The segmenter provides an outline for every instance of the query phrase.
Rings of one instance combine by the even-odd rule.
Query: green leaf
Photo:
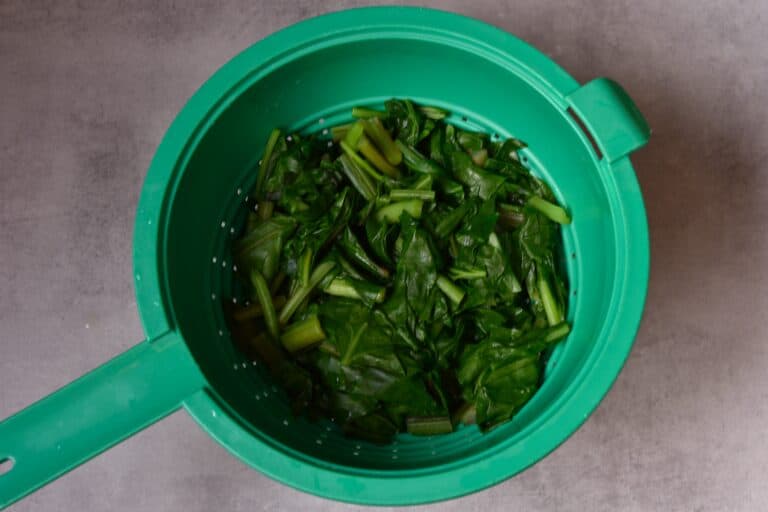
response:
[[[420,140],[421,124],[423,119],[421,114],[415,108],[412,102],[408,100],[393,100],[386,101],[385,106],[388,116],[388,120],[393,123],[398,139],[409,146],[416,146]]]
[[[255,226],[251,231],[247,233],[235,244],[233,252],[235,260],[244,271],[249,272],[254,269],[258,271],[268,280],[272,279],[278,270],[282,248],[287,238],[296,228],[296,221],[290,217],[277,215]]]
[[[494,197],[500,190],[505,181],[504,177],[489,171],[484,170],[476,165],[468,154],[461,152],[454,152],[451,156],[451,167],[455,178],[470,189],[470,193],[479,197],[484,200]]]

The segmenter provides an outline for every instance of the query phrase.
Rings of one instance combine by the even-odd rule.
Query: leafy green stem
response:
[[[444,294],[456,305],[460,304],[465,295],[465,291],[455,284],[445,276],[439,275],[437,279],[437,285]]]
[[[527,202],[528,206],[537,210],[551,220],[560,224],[570,224],[571,220],[565,210],[561,207],[534,195],[529,198]]]
[[[289,299],[279,314],[278,320],[281,325],[285,325],[301,304],[317,286],[335,267],[335,262],[330,261],[326,261],[319,264],[313,271],[306,286],[299,287],[296,291]]]
[[[323,341],[326,337],[317,315],[313,314],[304,319],[294,323],[287,327],[282,334],[281,341],[283,345],[289,352],[294,353],[319,343]]]
[[[412,199],[410,200],[402,201],[391,203],[383,207],[376,211],[375,216],[378,221],[391,224],[399,222],[400,216],[404,211],[414,218],[420,218],[422,213],[423,205],[423,201],[418,199]]]
[[[251,282],[253,285],[256,297],[261,307],[267,329],[273,339],[278,340],[280,335],[276,312],[268,286],[262,274],[256,269],[252,269],[250,275]]]
[[[408,417],[406,421],[407,430],[411,435],[426,436],[444,434],[449,433],[453,431],[453,426],[450,418],[446,416],[440,416],[436,417]]]

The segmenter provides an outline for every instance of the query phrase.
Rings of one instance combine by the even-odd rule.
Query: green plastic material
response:
[[[615,83],[601,78],[583,87],[547,57],[520,40],[482,22],[449,13],[417,8],[386,7],[350,10],[308,20],[278,32],[241,53],[209,79],[182,110],[166,134],[149,169],[137,212],[134,247],[136,297],[148,341],[0,424],[0,460],[11,458],[16,465],[0,478],[0,506],[7,505],[182,405],[209,434],[249,465],[288,485],[333,499],[372,504],[410,504],[440,500],[476,491],[507,479],[544,457],[577,429],[607,392],[626,359],[639,325],[647,287],[649,256],[648,234],[642,198],[628,154],[648,141],[648,126],[624,91]],[[382,101],[397,95],[451,110],[454,124],[525,139],[532,149],[523,151],[524,162],[552,185],[555,194],[571,213],[574,222],[563,228],[564,259],[571,285],[569,313],[573,333],[552,353],[541,390],[512,421],[482,436],[474,425],[437,438],[401,435],[394,445],[380,446],[344,438],[333,424],[292,417],[287,401],[258,364],[244,359],[229,340],[220,300],[237,296],[229,245],[244,220],[244,200],[254,182],[259,154],[273,127],[317,133],[351,119],[350,108],[357,104],[381,109]]]

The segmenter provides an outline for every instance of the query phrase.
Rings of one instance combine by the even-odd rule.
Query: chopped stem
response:
[[[345,279],[337,277],[330,282],[324,289],[325,293],[335,296],[357,299],[360,299],[360,296],[355,288]]]
[[[538,289],[549,325],[554,326],[562,321],[562,315],[552,293],[549,284],[543,275],[539,272],[538,283]]]
[[[425,201],[435,201],[435,192],[431,190],[407,189],[391,189],[389,196],[393,201],[397,201],[409,199],[419,199]]]
[[[400,174],[398,169],[390,164],[369,139],[363,135],[359,139],[357,146],[358,149],[365,157],[369,161],[379,170],[392,178],[398,178]]]
[[[300,286],[287,302],[280,312],[278,318],[280,325],[285,325],[301,304],[309,295],[320,282],[324,278],[335,268],[335,262],[327,261],[320,264],[314,269],[306,286]]]
[[[388,131],[386,130],[378,117],[375,117],[370,119],[362,121],[365,132],[373,141],[378,147],[384,155],[388,162],[394,166],[400,165],[403,156],[401,151],[392,139]]]
[[[256,297],[261,306],[266,326],[273,339],[278,340],[280,335],[275,308],[267,283],[262,274],[256,269],[252,269],[250,276],[251,281],[254,287]]]
[[[311,270],[312,252],[312,248],[307,248],[304,252],[300,258],[298,268],[299,272],[299,281],[303,287],[308,284]]]
[[[356,287],[351,280],[336,277],[325,287],[324,291],[330,295],[355,299],[360,300],[371,299],[372,302],[379,303],[383,302],[386,296],[386,289],[383,287],[364,282],[358,282]],[[361,294],[358,288],[367,288],[365,297]]]
[[[441,120],[448,116],[450,112],[444,109],[438,107],[430,106],[421,106],[419,108],[420,112],[430,119],[437,120]]]
[[[545,343],[550,343],[558,340],[566,336],[570,331],[570,327],[568,323],[563,322],[559,324],[551,327],[548,331],[544,338]]]
[[[457,267],[453,267],[449,269],[449,274],[450,278],[455,280],[464,279],[478,279],[487,277],[487,272],[485,270],[478,268],[474,268],[466,269]]]
[[[441,275],[439,275],[437,279],[437,285],[444,294],[456,305],[460,304],[463,299],[465,295],[465,291],[463,290],[446,277]]]
[[[345,143],[351,148],[355,148],[363,134],[363,124],[359,121],[353,124],[344,137],[341,142]]]
[[[449,433],[453,431],[452,423],[450,418],[446,416],[438,416],[436,417],[408,417],[406,420],[406,424],[408,432],[413,435],[424,436],[436,435]]]
[[[358,155],[351,145],[348,144],[344,139],[340,144],[344,153],[371,177],[378,181],[382,181],[383,177],[364,159]]]
[[[339,159],[342,165],[342,169],[344,173],[358,192],[368,201],[372,201],[375,200],[377,193],[376,188],[370,177],[350,158],[346,154],[340,156]]]
[[[333,141],[337,142],[343,139],[351,128],[354,123],[347,123],[349,124],[338,125],[331,128],[331,132]]]
[[[431,190],[432,186],[433,180],[432,176],[428,175],[423,175],[413,184],[412,188],[418,190]]]
[[[369,118],[373,117],[380,118],[384,118],[388,116],[387,112],[380,111],[373,109],[365,107],[352,107],[352,116],[356,118]]]
[[[551,220],[560,224],[570,224],[571,219],[563,208],[547,201],[538,196],[533,195],[528,200],[527,205],[539,211]]]
[[[266,175],[268,170],[273,151],[276,144],[281,135],[281,131],[275,127],[270,134],[259,166],[259,172],[254,190],[257,197],[261,197],[263,185],[267,177]]]
[[[423,205],[423,201],[416,199],[411,200],[401,201],[388,204],[376,211],[375,216],[378,221],[393,224],[398,222],[403,211],[407,211],[412,218],[420,218],[422,213]]]
[[[288,326],[282,334],[281,341],[284,346],[291,354],[321,342],[327,338],[323,330],[317,315],[313,314],[302,320]]]

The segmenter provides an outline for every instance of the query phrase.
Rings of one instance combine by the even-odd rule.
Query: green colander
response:
[[[136,296],[147,340],[0,424],[0,507],[11,503],[150,424],[183,406],[212,437],[252,467],[290,486],[333,499],[370,504],[410,504],[440,500],[476,491],[507,479],[544,457],[576,430],[605,395],[627,357],[641,317],[647,287],[649,252],[647,226],[641,194],[628,155],[648,141],[649,128],[627,95],[615,82],[600,78],[582,86],[547,57],[515,37],[479,21],[444,12],[415,8],[386,7],[349,10],[311,19],[282,30],[241,53],[209,79],[182,110],[166,134],[149,169],[137,211],[134,246]],[[571,289],[568,314],[574,330],[551,356],[542,388],[512,421],[484,435],[473,425],[444,436],[417,438],[403,434],[391,445],[381,446],[345,438],[331,423],[313,422],[292,416],[286,399],[257,362],[244,359],[230,341],[221,300],[233,298],[233,269],[229,248],[245,216],[245,198],[255,179],[253,170],[271,128],[320,133],[348,119],[352,105],[379,105],[390,97],[405,97],[451,110],[455,124],[528,141],[523,161],[551,184],[555,194],[571,211],[574,222],[563,230],[564,253]]]

